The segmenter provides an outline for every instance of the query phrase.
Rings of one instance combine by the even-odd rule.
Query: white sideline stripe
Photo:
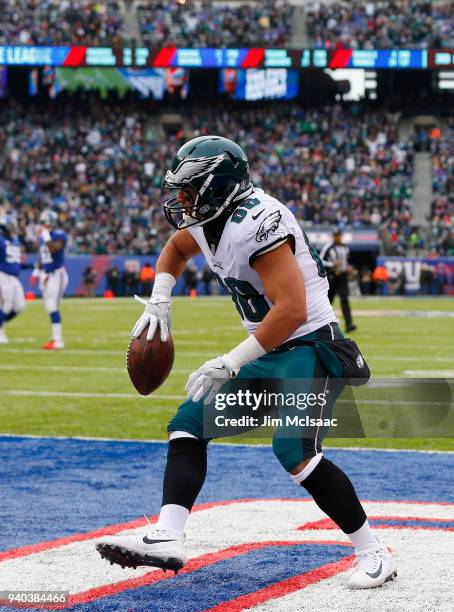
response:
[[[126,367],[114,367],[68,366],[50,366],[29,365],[25,366],[27,370],[60,371],[84,371],[88,372],[92,371],[105,372],[127,372]],[[18,370],[24,366],[7,364],[9,365],[0,365],[0,370]],[[184,374],[188,374],[193,370],[186,368],[188,369],[173,369],[171,373]]]
[[[394,361],[401,361],[416,362],[420,363],[425,361],[430,362],[448,362],[452,363],[454,356],[438,357],[429,356],[422,358],[423,357],[395,356],[375,355],[371,354],[366,356],[369,361],[377,360]],[[364,352],[365,355],[368,352]]]
[[[12,396],[29,397],[39,396],[46,397],[90,398],[109,398],[113,399],[117,398],[139,400],[153,399],[160,400],[183,400],[187,397],[183,395],[161,395],[143,396],[137,393],[133,394],[123,393],[101,393],[79,392],[65,392],[43,391],[21,390],[1,390],[0,395]]]
[[[369,361],[377,360],[392,361],[398,361],[419,362],[423,361],[432,362],[450,362],[454,361],[454,356],[450,355],[445,357],[437,357],[427,356],[427,358],[403,356],[388,355],[366,355]],[[125,350],[83,349],[65,349],[58,355],[73,354],[115,355],[125,355]],[[32,354],[44,354],[43,349],[2,348],[0,350],[0,355],[2,352],[9,353]],[[178,353],[177,357],[201,357],[213,354],[209,351],[183,351]],[[198,344],[195,340],[193,344]]]
[[[418,376],[423,377],[427,376],[431,377],[454,378],[454,370],[404,370],[404,374],[411,376]]]
[[[106,355],[120,355],[124,356],[126,353],[126,347],[124,350],[82,349],[65,349],[57,354],[59,355],[70,354],[83,354]],[[43,349],[31,349],[9,348],[0,348],[0,354],[3,352],[7,353],[34,354],[39,354],[44,355],[45,353]],[[185,352],[180,352],[178,356],[182,357],[187,356],[191,356],[202,357],[208,355],[212,355],[212,352],[208,351],[192,352]]]
[[[431,402],[423,400],[399,400],[387,399],[379,400],[363,399],[354,398],[354,404],[375,405],[390,405],[394,406],[398,405],[419,406],[417,405],[428,406],[446,406],[448,402],[442,401],[433,401]],[[351,405],[351,400],[338,399],[336,403]]]
[[[412,318],[454,318],[454,312],[447,310],[448,311],[426,310],[365,310],[355,309],[354,313],[356,317],[374,318],[379,317],[392,317],[401,318],[405,317]],[[335,313],[339,318],[341,315],[341,311],[335,308]]]
[[[163,444],[168,444],[168,439],[140,439],[100,437],[80,436],[56,436],[28,434],[0,433],[0,439],[5,438],[37,439],[48,440],[67,440],[90,441],[107,443],[114,442],[126,443]],[[384,448],[362,447],[349,447],[327,446],[324,450],[348,451],[382,452],[403,453],[444,454],[454,454],[454,451],[427,450],[421,449],[406,449]],[[210,445],[229,447],[253,448],[257,447],[262,448],[270,448],[270,444],[263,443],[251,444],[240,443],[234,442],[230,443],[213,440]]]
[[[102,393],[80,392],[48,391],[42,390],[0,390],[0,395],[13,396],[34,397],[32,396],[53,397],[110,398],[136,399],[184,400],[188,396],[182,395],[159,395],[143,396],[139,394],[127,393]],[[391,400],[387,399],[379,400],[362,400],[355,397],[355,403],[359,404],[374,405],[390,404],[395,405],[407,405],[411,406],[415,405],[432,406],[440,405],[444,406],[447,402],[437,401],[428,402],[423,400]],[[340,399],[336,402],[350,404],[351,400],[344,400]]]

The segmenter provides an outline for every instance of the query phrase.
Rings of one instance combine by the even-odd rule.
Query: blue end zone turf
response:
[[[0,437],[0,514],[2,518],[0,549],[5,550],[124,522],[159,511],[161,496],[162,478],[167,448],[167,443],[42,439],[11,437]],[[346,471],[356,486],[360,498],[381,500],[454,501],[454,488],[448,478],[452,468],[453,455],[410,452],[383,452],[327,449],[326,455]],[[197,503],[229,499],[286,497],[291,498],[303,497],[304,490],[294,485],[278,463],[269,447],[213,445],[209,449],[208,477]]]
[[[76,606],[77,612],[90,612],[94,610],[113,612],[130,608],[137,612],[149,612],[153,611],[166,612],[195,612],[215,606],[239,597],[318,568],[328,563],[335,562],[351,554],[351,549],[345,546],[310,544],[304,546],[304,554],[301,554],[301,546],[279,546],[262,549],[220,562],[187,575],[179,575],[170,581],[164,581],[127,592],[97,602]],[[200,588],[200,585],[216,585],[216,589]],[[137,604],[141,599],[145,602],[143,606]],[[232,575],[236,577],[235,581],[231,580]]]

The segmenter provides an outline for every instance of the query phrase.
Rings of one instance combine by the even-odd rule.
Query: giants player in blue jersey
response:
[[[54,211],[46,210],[40,216],[41,226],[39,240],[39,272],[32,275],[36,278],[39,274],[40,286],[43,296],[46,310],[51,318],[52,339],[43,345],[42,349],[55,350],[64,348],[61,319],[59,305],[68,283],[68,276],[64,266],[64,252],[67,242],[67,236],[64,231],[56,228],[58,217]]]
[[[21,268],[21,250],[20,243],[17,237],[17,228],[14,219],[9,215],[2,215],[0,218],[0,344],[4,344],[8,343],[8,339],[5,333],[4,325],[22,311],[25,306],[24,292],[21,284],[18,278]]]

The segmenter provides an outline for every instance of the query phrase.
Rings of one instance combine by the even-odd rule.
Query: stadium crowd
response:
[[[245,148],[249,157],[253,182],[287,204],[306,225],[335,224],[342,226],[381,228],[388,254],[403,254],[412,238],[413,145],[398,141],[395,115],[373,113],[355,114],[338,106],[306,111],[296,104],[271,104],[256,108],[237,106],[188,112],[189,131],[150,137],[147,127],[148,110],[133,103],[121,108],[91,100],[87,105],[67,103],[55,106],[51,112],[31,107],[26,110],[16,103],[8,103],[0,112],[0,148],[2,159],[0,166],[0,196],[18,211],[22,239],[29,252],[35,248],[38,213],[48,207],[59,211],[60,221],[70,234],[69,251],[75,253],[151,253],[159,251],[170,229],[162,213],[161,179],[179,143],[198,134],[226,133]]]
[[[337,106],[305,111],[298,105],[279,104],[262,110],[241,110],[230,112],[208,111],[203,115],[199,114],[192,119],[197,132],[214,133],[222,131],[229,125],[229,131],[246,149],[250,160],[253,182],[287,204],[306,225],[335,224],[339,226],[381,228],[388,254],[398,254],[405,251],[411,234],[413,169],[413,147],[411,143],[398,142],[397,116],[381,113],[368,113],[356,115]]]
[[[80,44],[98,46],[117,44],[121,42],[123,27],[123,15],[116,0],[103,0],[102,2],[93,0],[0,0],[0,13],[2,17],[2,25],[0,29],[0,45],[75,45]]]
[[[152,0],[143,3],[138,9],[142,37],[145,45],[156,46],[173,45],[187,47],[199,46],[204,47],[238,47],[261,46],[276,47],[287,45],[291,39],[293,7],[287,0],[263,0],[251,3],[238,2],[236,6],[219,2],[204,2],[189,0],[183,2]]]
[[[142,44],[151,46],[254,47],[259,46],[278,47],[291,45],[294,7],[288,0],[270,0],[229,2],[200,0],[143,0],[134,4],[133,9],[137,14]],[[334,2],[314,2],[306,12],[306,26],[311,46],[331,48],[418,47],[454,47],[454,4],[448,0],[380,0],[368,2],[335,0]],[[41,45],[58,44],[108,45],[119,44],[125,36],[124,17],[120,3],[113,0],[0,0],[0,10],[3,18],[0,33],[0,44]]]
[[[430,248],[444,255],[454,255],[454,123],[451,123],[448,131],[440,138],[432,141],[431,145],[432,159],[432,175],[434,196],[429,224],[429,232]]]
[[[453,2],[446,0],[383,0],[363,2],[359,0],[353,0],[348,2],[338,1],[331,3],[317,2],[316,10],[308,13],[307,27],[311,45],[321,48],[356,48],[361,49],[382,48],[435,47],[454,47],[454,13]]]

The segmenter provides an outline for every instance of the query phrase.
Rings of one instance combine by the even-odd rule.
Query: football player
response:
[[[41,226],[39,234],[39,271],[33,274],[32,278],[39,277],[46,310],[50,316],[51,324],[52,339],[41,347],[47,350],[58,350],[64,348],[62,333],[61,315],[59,309],[59,305],[68,283],[68,276],[64,264],[64,253],[67,240],[66,232],[56,228],[58,217],[54,211],[47,210],[42,212],[40,219]]]
[[[322,381],[326,392],[330,378],[311,345],[302,344],[303,340],[332,340],[343,337],[328,298],[328,284],[323,264],[289,209],[274,198],[251,185],[247,158],[241,147],[226,138],[203,135],[180,147],[164,180],[164,187],[176,190],[176,196],[164,204],[165,215],[177,231],[169,240],[160,254],[152,296],[133,330],[135,338],[149,325],[147,338],[151,339],[158,328],[163,341],[167,340],[170,327],[172,289],[190,258],[201,252],[218,280],[230,293],[249,337],[227,353],[209,360],[190,375],[186,387],[188,397],[168,424],[169,444],[164,479],[162,505],[158,522],[144,535],[110,536],[96,544],[100,554],[112,562],[131,567],[146,565],[177,571],[185,564],[184,530],[191,509],[205,480],[207,461],[207,441],[203,428],[204,404],[210,402],[222,385],[235,377],[249,379],[296,378]],[[378,541],[371,530],[365,512],[347,475],[323,455],[319,429],[310,437],[289,436],[286,430],[278,427],[273,438],[274,454],[296,484],[305,488],[320,508],[347,534],[355,548],[358,563],[348,582],[351,588],[367,588],[379,586],[396,575],[396,566],[387,548]]]
[[[17,236],[17,227],[14,219],[11,215],[5,214],[0,217],[0,344],[4,344],[8,343],[8,339],[6,335],[4,327],[5,323],[11,320],[25,308],[25,300],[23,288],[18,278],[21,268],[21,248],[19,240]]]

